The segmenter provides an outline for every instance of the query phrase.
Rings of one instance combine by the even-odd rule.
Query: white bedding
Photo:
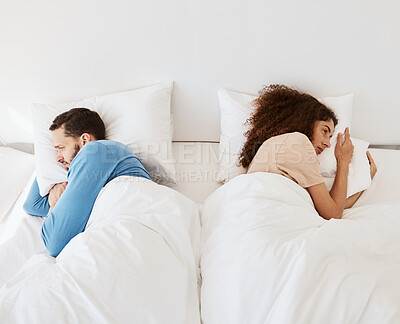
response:
[[[17,272],[30,256],[45,249],[45,247],[40,235],[41,227],[44,220],[40,217],[34,217],[25,213],[23,209],[23,205],[29,192],[31,186],[35,176],[32,176],[17,200],[13,208],[8,215],[5,222],[0,230],[0,260],[1,264],[0,279],[0,287]]]
[[[400,203],[398,192],[385,202],[362,200],[354,207],[345,211],[343,219],[326,221],[317,214],[307,191],[283,176],[265,173],[255,173],[236,177],[213,193],[204,203],[202,218],[202,238],[201,269],[202,273],[201,308],[203,324],[216,323],[299,323],[400,323]],[[366,192],[364,199],[373,193]],[[380,186],[378,180],[375,185]]]
[[[284,213],[285,208],[297,211],[296,206],[289,207],[282,201],[262,200],[265,195],[263,185],[258,189],[227,184],[210,196],[205,205],[203,239],[203,281],[202,312],[204,323],[279,323],[276,318],[289,321],[295,316],[295,323],[312,323],[324,317],[323,323],[351,321],[368,294],[368,287],[373,290],[358,323],[373,323],[376,318],[385,323],[398,316],[399,268],[399,241],[394,237],[399,231],[400,176],[396,174],[400,159],[400,151],[370,149],[378,167],[378,172],[371,186],[361,197],[352,210],[346,211],[345,220],[327,222],[314,215],[302,193],[293,192],[307,212],[307,222],[292,222],[290,216],[283,222],[273,218],[263,220],[246,217],[239,222],[239,215],[263,214],[275,203],[279,213]],[[127,202],[108,205],[96,205],[96,215],[106,215],[108,210],[115,219],[124,220],[123,211],[130,210],[151,214],[148,224],[142,223],[139,214],[127,216],[133,220],[117,229],[139,233],[125,242],[118,237],[108,236],[101,226],[91,234],[81,234],[75,260],[71,255],[59,264],[47,255],[39,233],[43,219],[25,214],[21,207],[31,186],[33,176],[0,226],[0,287],[15,275],[30,256],[36,254],[18,275],[0,290],[0,322],[11,323],[56,316],[58,321],[86,322],[95,318],[97,323],[122,321],[119,317],[129,316],[128,322],[155,322],[170,323],[163,318],[171,305],[174,323],[181,323],[180,319],[186,313],[185,323],[199,323],[197,295],[193,298],[193,274],[190,253],[198,259],[199,222],[196,208],[194,203],[173,190],[153,184],[148,186],[143,200],[146,204],[135,205],[139,198],[135,197],[131,207]],[[218,156],[214,143],[174,143],[179,185],[174,188],[197,202],[201,201],[221,185],[212,176],[218,168]],[[119,249],[115,255],[108,249],[128,245],[127,250],[141,256],[108,269],[112,259],[126,253]],[[173,270],[182,277],[164,282],[168,272]],[[133,277],[119,277],[120,271],[116,268],[128,268]],[[150,291],[157,291],[158,296],[152,301],[139,299],[143,295],[150,298]],[[82,268],[91,278],[88,282],[78,276]],[[247,202],[237,197],[247,190]],[[318,257],[308,265],[309,254]],[[101,278],[111,278],[114,282],[102,282]],[[270,315],[266,305],[271,305],[274,310]],[[168,265],[164,273],[160,260]],[[98,224],[107,224],[98,217]],[[171,251],[178,251],[174,260]],[[291,258],[298,250],[298,259]],[[189,253],[188,241],[194,251]],[[303,303],[296,299],[306,296]],[[129,189],[125,194],[132,199]],[[361,296],[359,303],[354,305],[356,299]],[[347,263],[352,272],[346,270]],[[154,201],[163,203],[151,205]],[[264,237],[262,233],[274,236]],[[185,282],[187,291],[184,297]],[[88,243],[84,237],[91,238]]]
[[[129,177],[119,177],[110,182],[100,193],[93,210],[85,232],[78,235],[68,244],[56,259],[51,257],[45,250],[35,254],[22,266],[21,270],[4,284],[0,290],[0,323],[43,323],[58,322],[81,323],[199,323],[198,280],[198,262],[200,231],[197,205],[176,191],[144,179]],[[7,263],[20,262],[13,254],[27,249],[27,242],[15,232],[7,241],[0,245],[0,257],[8,255]],[[28,227],[36,222],[31,231],[41,228],[39,218],[21,216],[18,228],[25,228],[29,232]],[[40,247],[40,235],[29,237]]]

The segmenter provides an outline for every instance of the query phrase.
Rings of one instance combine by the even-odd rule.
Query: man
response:
[[[56,257],[73,237],[84,231],[95,201],[101,189],[110,181],[119,176],[128,176],[143,177],[151,180],[150,176],[138,158],[132,153],[128,147],[121,143],[113,141],[105,140],[105,126],[99,115],[95,112],[85,108],[74,108],[57,116],[49,128],[53,133],[53,140],[54,146],[57,150],[57,162],[61,163],[68,171],[67,176],[67,183],[56,184],[45,197],[41,197],[36,179],[32,186],[27,199],[24,205],[24,209],[29,215],[46,217],[42,227],[41,235],[47,249],[52,256]]]

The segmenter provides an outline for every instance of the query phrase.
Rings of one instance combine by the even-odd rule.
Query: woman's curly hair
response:
[[[238,164],[247,169],[261,145],[269,138],[286,133],[295,132],[299,132],[304,134],[312,141],[313,128],[316,121],[326,121],[331,119],[336,127],[338,122],[337,118],[332,110],[321,103],[315,98],[308,94],[300,92],[283,85],[271,85],[263,87],[258,96],[252,103],[256,109],[245,123],[250,126],[248,131],[244,134],[247,139],[240,154]]]

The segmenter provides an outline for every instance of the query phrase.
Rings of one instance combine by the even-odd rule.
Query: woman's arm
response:
[[[332,187],[329,194],[338,206],[342,213],[345,207],[346,201],[347,191],[348,179],[349,167],[349,163],[345,162],[338,162],[337,167],[335,179]]]
[[[343,135],[339,133],[337,143],[335,149],[335,154],[337,161],[337,168],[335,180],[330,193],[324,183],[322,183],[306,188],[310,194],[316,208],[319,214],[326,219],[337,218],[341,218],[346,204],[347,186],[349,168],[349,164],[353,155],[354,147],[351,142],[348,128],[345,129],[345,139],[343,143]]]
[[[345,208],[345,209],[350,208],[352,207],[359,198],[363,192],[362,190],[361,192],[359,192],[351,196],[346,199]]]
[[[347,184],[348,170],[348,166],[338,167],[336,174],[335,183],[334,182],[335,190],[334,190],[333,186],[331,192],[329,192],[324,182],[307,188],[308,191],[314,203],[316,209],[321,216],[326,219],[337,218],[341,218],[345,207],[346,200]]]

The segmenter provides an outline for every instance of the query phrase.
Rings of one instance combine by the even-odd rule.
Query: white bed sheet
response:
[[[176,323],[199,323],[199,305],[198,296],[200,221],[196,204],[173,189],[158,185],[148,180],[131,177],[118,177],[106,185],[99,195],[85,231],[74,238],[55,259],[48,255],[40,237],[41,218],[29,216],[23,212],[22,206],[31,183],[26,186],[25,191],[20,197],[3,230],[0,248],[0,259],[8,261],[0,272],[0,322],[17,323],[57,321],[83,323],[93,322],[100,323],[162,323],[166,321]]]
[[[23,209],[23,205],[29,192],[31,186],[34,179],[33,174],[16,202],[13,208],[7,216],[0,230],[0,260],[8,260],[1,263],[0,280],[0,287],[17,272],[30,256],[45,249],[43,242],[40,236],[40,232],[43,221],[42,217],[34,217],[25,213]]]
[[[2,220],[6,218],[13,205],[22,191],[26,183],[29,179],[34,169],[34,156],[30,154],[8,147],[0,147],[0,229]]]
[[[202,282],[201,302],[203,323],[292,323],[399,323],[400,314],[400,175],[397,170],[400,163],[400,151],[370,149],[379,168],[372,185],[361,197],[354,207],[345,211],[343,219],[326,221],[317,214],[308,193],[293,182],[279,175],[260,173],[239,176],[213,193],[204,203],[202,218],[202,249],[201,260]]]

